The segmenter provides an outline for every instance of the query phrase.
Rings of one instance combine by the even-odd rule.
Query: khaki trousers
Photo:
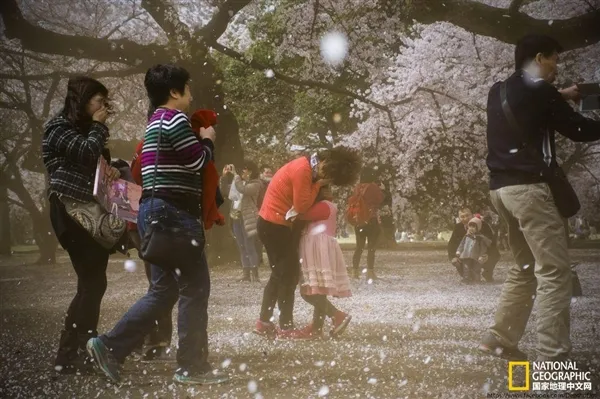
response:
[[[563,221],[557,209],[548,185],[543,183],[536,184],[509,186],[490,192],[492,203],[507,225],[509,242],[516,264],[510,267],[503,288],[494,324],[489,330],[503,346],[516,348],[525,330],[535,298],[537,300],[537,351],[539,360],[551,359],[568,355],[571,349],[570,334],[570,306],[572,289],[570,264],[565,230]]]

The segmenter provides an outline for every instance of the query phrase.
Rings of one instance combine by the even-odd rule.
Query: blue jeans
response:
[[[258,266],[259,262],[256,245],[256,236],[249,238],[244,226],[243,218],[232,219],[232,224],[233,234],[237,242],[242,262],[243,268],[254,268]]]
[[[180,368],[186,371],[203,373],[212,370],[207,360],[208,352],[207,324],[208,318],[207,310],[210,291],[210,278],[207,262],[203,249],[191,245],[189,262],[182,264],[175,271],[162,268],[160,265],[151,264],[151,286],[147,294],[135,303],[109,333],[100,337],[104,344],[111,349],[114,356],[121,362],[141,343],[146,335],[151,332],[158,319],[171,311],[179,298],[178,326],[179,346],[177,354],[177,361]],[[200,221],[188,213],[179,209],[156,197],[151,209],[149,198],[141,202],[138,218],[138,229],[142,238],[153,216],[166,217],[167,221],[182,229],[182,234],[188,234],[192,237],[201,237],[197,242],[204,242],[204,230]]]

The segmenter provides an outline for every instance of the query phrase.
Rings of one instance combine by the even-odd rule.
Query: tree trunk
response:
[[[215,161],[217,169],[220,174],[225,164],[234,164],[239,169],[243,160],[243,154],[239,134],[239,126],[235,116],[224,103],[224,94],[221,83],[223,78],[209,60],[205,66],[203,61],[185,66],[190,71],[194,83],[192,87],[193,103],[192,112],[199,108],[213,109],[218,114],[216,131],[217,137],[215,144]],[[226,218],[226,226],[213,226],[211,230],[207,231],[207,253],[209,264],[213,265],[227,263],[239,259],[237,248],[231,230],[229,215],[229,199],[218,209]]]
[[[42,211],[35,214],[31,211],[30,216],[32,220],[35,240],[40,252],[39,253],[39,257],[35,264],[52,264],[56,263],[56,252],[58,244],[58,241],[54,233],[50,220],[49,209],[47,206]]]
[[[12,252],[11,244],[10,223],[10,216],[8,200],[8,188],[4,185],[0,185],[0,255],[6,255],[10,256]]]

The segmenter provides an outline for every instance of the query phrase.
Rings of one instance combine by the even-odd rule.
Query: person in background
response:
[[[464,207],[459,210],[458,218],[459,222],[455,224],[452,235],[448,243],[447,248],[448,258],[451,263],[456,269],[460,276],[464,278],[463,273],[464,268],[460,260],[456,255],[457,250],[468,229],[468,223],[474,216],[469,207]],[[482,276],[486,282],[493,282],[493,271],[500,258],[500,254],[497,247],[496,236],[490,226],[486,223],[482,221],[480,232],[491,241],[488,251],[482,258]]]
[[[203,246],[205,241],[201,207],[202,199],[202,171],[211,159],[214,148],[215,132],[213,128],[201,129],[197,138],[186,114],[189,109],[191,101],[189,73],[183,68],[173,65],[155,65],[147,71],[144,82],[151,105],[157,109],[149,120],[145,135],[141,159],[143,189],[138,218],[138,228],[141,238],[155,218],[163,218],[180,230],[181,234],[190,237],[188,263],[182,263],[175,271],[164,265],[151,265],[152,284],[147,294],[132,306],[109,333],[88,341],[87,350],[99,369],[114,382],[120,381],[121,366],[127,357],[153,328],[157,319],[169,312],[179,298],[177,368],[173,377],[175,381],[184,384],[218,384],[229,380],[228,375],[213,369],[208,361],[208,301],[210,293],[210,275]]]
[[[89,372],[94,368],[85,354],[85,343],[92,337],[96,336],[101,304],[107,285],[106,271],[110,252],[101,245],[77,222],[67,213],[63,201],[69,199],[85,203],[95,201],[93,194],[94,180],[98,160],[102,156],[110,163],[110,154],[106,147],[109,137],[109,130],[105,124],[110,114],[110,105],[108,101],[108,90],[100,81],[87,77],[82,76],[69,79],[63,110],[45,125],[42,143],[42,158],[49,177],[48,197],[50,204],[50,215],[52,226],[61,245],[67,252],[77,277],[77,291],[67,311],[55,361],[55,369],[61,373],[67,374]],[[117,169],[111,168],[109,178],[114,179],[120,177]]]
[[[482,339],[479,349],[486,353],[515,360],[526,360],[528,356],[517,348],[529,319],[535,300],[537,304],[537,361],[559,361],[568,359],[571,351],[570,326],[570,309],[572,294],[572,276],[565,225],[554,198],[555,194],[550,189],[548,175],[556,172],[558,165],[556,154],[555,131],[575,142],[592,142],[600,139],[600,122],[584,117],[575,111],[568,100],[579,101],[579,89],[575,86],[559,91],[552,85],[558,72],[557,66],[561,47],[555,39],[544,35],[527,35],[517,42],[515,53],[515,72],[504,82],[495,83],[489,91],[487,107],[487,165],[490,172],[490,195],[492,203],[508,227],[509,242],[516,262],[509,267],[494,322]]]
[[[292,230],[292,223],[285,219],[286,213],[293,207],[298,214],[305,213],[312,206],[321,187],[328,185],[345,185],[352,184],[358,176],[361,166],[360,156],[354,151],[341,147],[331,149],[298,158],[284,165],[273,177],[260,210],[257,225],[259,236],[265,246],[272,272],[264,291],[260,315],[254,330],[256,334],[270,338],[292,339],[304,333],[300,330],[295,330],[293,320],[294,294],[299,278],[300,268],[298,255],[299,235],[295,235]],[[275,304],[278,304],[280,311],[279,323],[280,329],[278,330],[272,320]]]
[[[375,261],[375,255],[379,238],[381,233],[381,229],[379,217],[379,208],[384,200],[384,193],[374,179],[366,176],[359,185],[356,186],[353,195],[360,203],[368,208],[357,212],[368,216],[363,220],[358,220],[355,226],[356,246],[353,258],[353,278],[360,279],[360,262],[366,243],[367,245],[367,280],[374,280],[377,278],[374,271]],[[349,207],[351,206],[352,198],[349,201]]]
[[[229,185],[224,178],[221,184],[224,195],[229,196],[232,185],[241,196],[239,209],[232,208],[230,215],[232,223],[232,230],[240,252],[243,275],[241,281],[244,282],[259,281],[258,269],[259,259],[256,251],[257,229],[256,225],[258,213],[257,200],[261,185],[259,178],[259,173],[257,165],[253,161],[245,160],[241,176],[237,174],[234,165],[226,165],[223,171],[223,176],[230,175],[234,178]]]
[[[462,239],[456,252],[456,256],[459,260],[459,266],[461,269],[458,273],[463,277],[462,281],[467,284],[476,283],[481,283],[481,266],[484,262],[484,257],[487,253],[492,241],[481,233],[481,230],[483,221],[475,216],[468,222],[466,235]]]
[[[263,164],[260,168],[260,181],[261,185],[258,196],[257,200],[257,204],[259,211],[260,209],[269,184],[273,176],[273,172],[271,166],[267,164]],[[258,235],[255,240],[256,247],[256,251],[258,255],[259,261],[260,266],[264,265],[263,251],[264,247]]]

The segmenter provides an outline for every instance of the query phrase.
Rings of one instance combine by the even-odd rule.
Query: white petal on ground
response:
[[[258,385],[256,381],[254,380],[250,380],[252,381],[249,381],[247,386],[248,390],[248,392],[252,394],[256,393],[258,389]]]
[[[328,395],[329,393],[329,387],[327,386],[322,386],[319,390],[318,395],[319,397],[323,397]]]

